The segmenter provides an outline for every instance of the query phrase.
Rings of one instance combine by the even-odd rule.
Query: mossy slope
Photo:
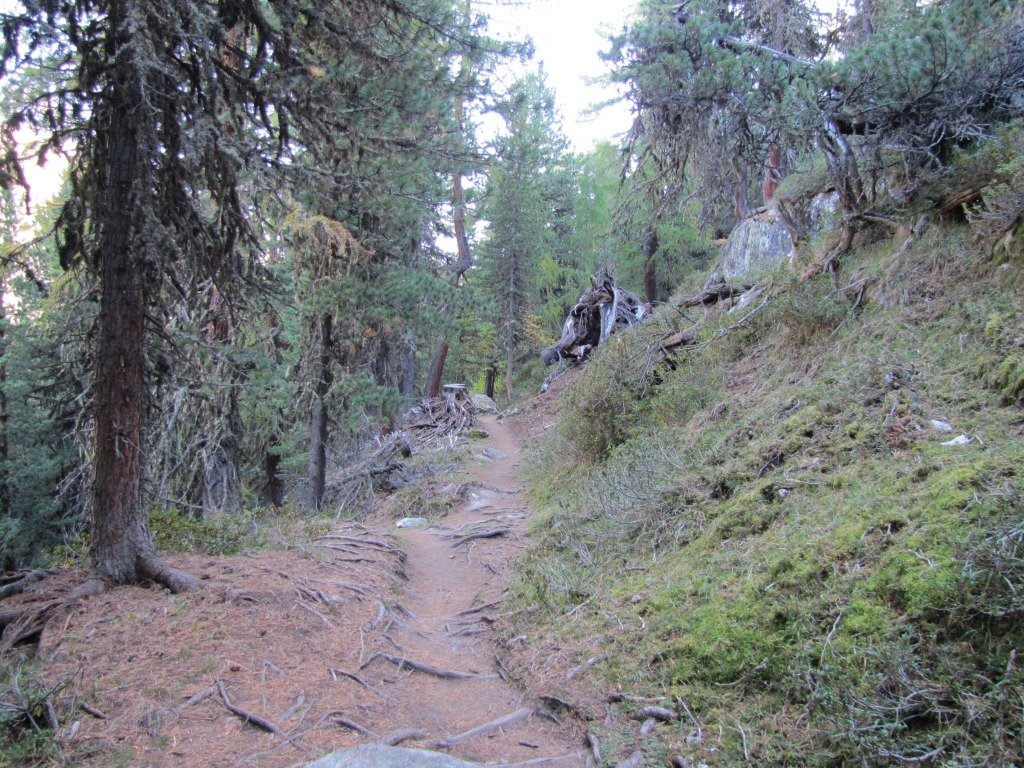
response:
[[[599,655],[587,684],[637,695],[668,697],[682,718],[641,738],[628,719],[601,727],[611,754],[643,746],[649,765],[666,765],[674,755],[711,765],[1018,765],[1024,750],[1024,677],[1016,652],[1024,646],[1024,496],[1018,476],[1024,452],[1024,307],[1018,298],[1024,272],[1021,263],[982,264],[957,226],[936,226],[907,253],[884,241],[845,258],[842,273],[800,281],[775,278],[768,303],[741,323],[735,311],[707,321],[698,346],[659,363],[658,341],[685,321],[674,312],[604,348],[568,395],[558,432],[533,451],[538,543],[522,561],[518,589],[524,599],[542,607],[529,614],[529,622],[575,646],[580,660]],[[963,434],[967,444],[943,444]]]

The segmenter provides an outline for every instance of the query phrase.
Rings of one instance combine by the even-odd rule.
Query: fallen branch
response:
[[[448,749],[474,737],[487,734],[505,727],[511,727],[529,718],[532,713],[531,708],[522,708],[512,713],[459,734],[443,739],[432,741],[427,743],[428,748],[435,749]]]
[[[226,708],[232,713],[246,721],[266,731],[275,735],[281,736],[282,732],[275,724],[253,713],[232,704],[223,686],[223,681],[219,680],[216,683],[216,687]]]
[[[214,685],[195,694],[186,701],[182,706],[192,706],[208,698],[218,691]]]
[[[731,299],[744,293],[750,289],[750,285],[721,283],[707,288],[694,296],[680,302],[679,308],[690,308],[700,306],[709,306],[726,299]]]
[[[107,720],[107,715],[101,711],[87,704],[83,703],[79,707],[85,712],[100,720]]]

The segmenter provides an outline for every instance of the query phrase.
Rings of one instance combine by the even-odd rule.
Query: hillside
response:
[[[533,641],[514,667],[525,680],[540,672],[561,697],[590,707],[590,729],[610,766],[642,750],[642,765],[1019,765],[1024,749],[1021,664],[1024,557],[1024,500],[1019,483],[1024,426],[1024,309],[1019,302],[1023,268],[1018,245],[986,258],[966,226],[949,221],[931,224],[917,240],[882,229],[853,248],[830,274],[786,266],[760,278],[761,294],[743,308],[682,309],[679,299],[660,309],[655,320],[605,346],[565,392],[556,426],[535,428],[530,448],[535,543],[520,563],[516,591],[524,609],[513,632]],[[607,713],[597,690],[620,702]],[[664,347],[683,330],[689,346]]]
[[[839,271],[802,278],[802,264],[760,276],[753,294],[692,309],[678,298],[516,409],[505,421],[486,424],[491,436],[440,450],[444,470],[392,496],[376,516],[357,523],[268,519],[262,533],[152,521],[160,541],[237,555],[167,555],[172,564],[202,577],[208,589],[182,597],[157,589],[121,588],[66,610],[60,600],[85,574],[63,570],[4,604],[49,607],[31,645],[13,648],[3,687],[8,737],[29,727],[16,706],[58,721],[57,731],[6,743],[3,754],[10,765],[290,765],[330,750],[385,738],[444,749],[443,741],[515,714],[515,724],[452,744],[452,753],[482,762],[559,763],[613,766],[846,765],[1018,765],[1022,748],[1020,665],[1024,513],[1018,481],[1024,420],[1024,311],[1018,302],[1023,263],[1012,250],[985,258],[962,224],[934,223],[913,240],[879,236],[842,257]],[[472,676],[463,682],[403,668],[403,658]],[[394,518],[419,512],[434,527],[393,533]],[[533,499],[504,495],[525,478]],[[266,719],[279,733],[244,723],[246,713]],[[500,461],[480,458],[486,445],[497,445]],[[463,532],[487,534],[452,546]]]

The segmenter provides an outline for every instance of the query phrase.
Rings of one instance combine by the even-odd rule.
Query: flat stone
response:
[[[305,768],[480,768],[480,764],[466,762],[442,753],[425,750],[377,745],[361,745],[353,748],[335,752],[306,765]]]
[[[484,449],[483,454],[491,460],[498,460],[503,459],[507,457],[507,455],[498,449],[493,447],[488,447]]]

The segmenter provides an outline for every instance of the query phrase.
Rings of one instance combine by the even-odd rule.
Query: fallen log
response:
[[[679,308],[690,308],[700,306],[710,306],[720,301],[737,297],[751,289],[751,285],[723,283],[707,286],[699,293],[692,297],[685,299],[679,304]]]
[[[625,330],[651,314],[651,308],[635,294],[618,287],[611,278],[607,276],[599,286],[592,281],[592,288],[581,295],[567,317],[563,327],[561,338],[554,344],[542,351],[541,357],[547,366],[563,360],[575,363],[585,359],[593,349],[606,342],[612,333]]]

